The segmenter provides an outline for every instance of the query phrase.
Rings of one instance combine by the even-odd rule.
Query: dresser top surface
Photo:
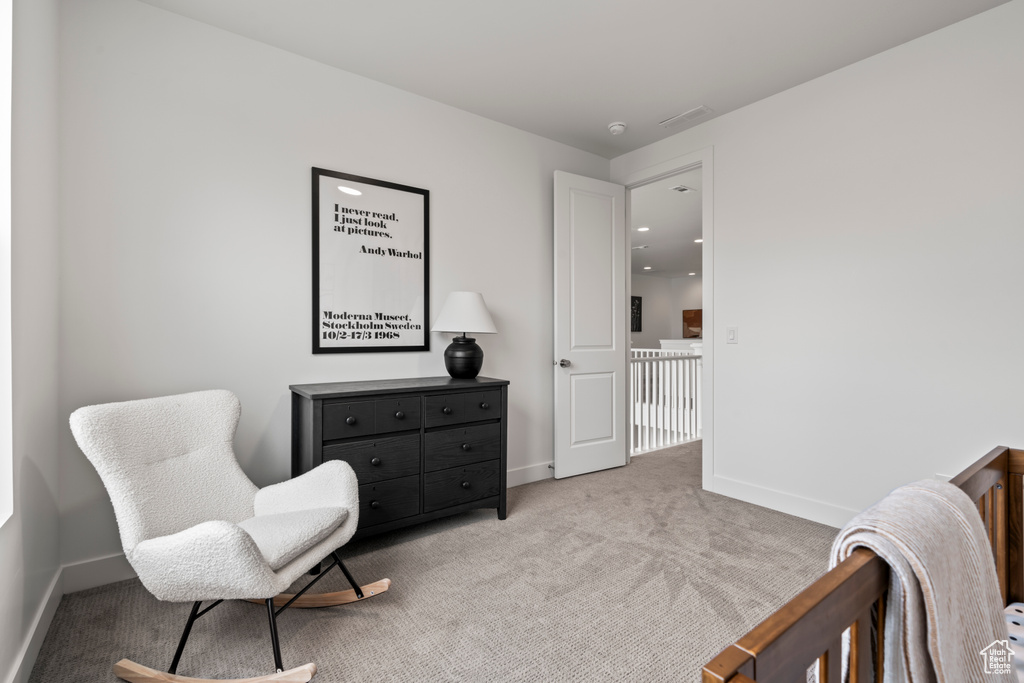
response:
[[[470,379],[456,379],[446,376],[440,377],[412,378],[348,382],[297,384],[289,387],[292,392],[306,398],[315,399],[342,397],[352,395],[374,395],[404,393],[415,393],[428,391],[475,390],[497,388],[509,385],[509,380],[481,377]]]

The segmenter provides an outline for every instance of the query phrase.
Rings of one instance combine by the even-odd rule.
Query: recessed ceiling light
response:
[[[695,243],[703,243],[704,240],[701,238],[699,238],[694,240]]]
[[[650,270],[653,268],[649,266],[646,266],[642,268],[645,270]]]
[[[688,276],[693,276],[697,274],[693,272],[692,272],[688,274],[690,275]]]
[[[349,187],[343,186],[338,186],[338,189],[344,193],[351,195],[358,196],[362,194],[362,192],[358,190]]]
[[[649,248],[649,245],[640,245],[632,247],[632,250],[636,250],[645,249]]]
[[[645,232],[650,230],[650,228],[645,226],[643,227],[638,227],[637,230],[639,232]]]

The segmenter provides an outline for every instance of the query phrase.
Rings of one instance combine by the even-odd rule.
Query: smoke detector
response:
[[[613,135],[619,135],[625,132],[627,128],[627,124],[623,122],[614,122],[608,125],[609,132]]]

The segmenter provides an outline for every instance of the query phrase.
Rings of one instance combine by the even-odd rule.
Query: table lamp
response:
[[[481,370],[484,353],[474,338],[467,337],[466,333],[496,333],[496,328],[480,293],[474,292],[456,291],[449,294],[431,330],[435,332],[451,332],[460,333],[446,349],[444,354],[446,371],[454,378],[469,379],[475,378]]]

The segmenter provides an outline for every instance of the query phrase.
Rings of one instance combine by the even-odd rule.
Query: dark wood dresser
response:
[[[328,460],[344,460],[350,464],[358,477],[360,506],[358,528],[353,538],[360,538],[476,508],[496,507],[499,520],[506,518],[507,434],[507,380],[480,377],[468,380],[438,377],[392,380],[292,385],[292,476],[297,476]]]

